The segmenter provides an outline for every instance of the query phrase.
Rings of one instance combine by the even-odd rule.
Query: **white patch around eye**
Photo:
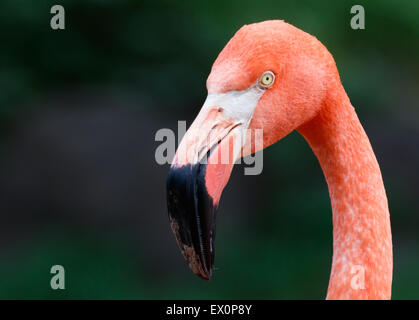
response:
[[[253,86],[245,90],[237,91],[231,91],[224,93],[209,93],[203,107],[205,108],[222,107],[225,117],[233,119],[237,123],[242,123],[243,127],[247,129],[259,100],[265,91],[257,86]]]
[[[216,107],[222,108],[222,112],[221,117],[230,121],[232,120],[235,125],[240,123],[234,130],[238,131],[238,137],[234,146],[234,158],[236,159],[245,143],[246,142],[247,130],[259,100],[266,90],[261,89],[258,85],[254,85],[245,90],[237,91],[231,91],[224,93],[209,93],[202,109],[210,109]]]

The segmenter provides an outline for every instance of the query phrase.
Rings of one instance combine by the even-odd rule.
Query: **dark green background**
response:
[[[323,299],[326,294],[332,254],[331,210],[326,183],[316,159],[305,141],[295,132],[264,152],[264,170],[261,176],[243,176],[243,167],[237,167],[223,195],[219,212],[216,247],[216,270],[210,283],[200,280],[188,270],[170,232],[165,203],[165,183],[168,167],[155,164],[154,152],[159,143],[154,141],[155,132],[161,128],[177,129],[177,119],[191,121],[199,110],[206,95],[205,81],[214,60],[225,44],[242,25],[270,19],[282,19],[317,37],[334,56],[344,85],[369,136],[382,170],[391,212],[394,244],[394,268],[393,299],[419,299],[419,170],[419,59],[419,1],[167,1],[99,0],[59,1],[1,0],[0,8],[0,298],[147,298],[280,299],[284,298]],[[49,25],[52,4],[63,4],[66,11],[66,30],[54,32]],[[53,291],[50,287],[50,267],[55,264],[62,264],[66,271],[66,291]],[[366,13],[366,30],[351,30],[350,7],[362,3]]]

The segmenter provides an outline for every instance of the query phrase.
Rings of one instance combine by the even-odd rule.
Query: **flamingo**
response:
[[[333,216],[333,257],[326,299],[391,299],[393,261],[391,228],[387,199],[379,166],[368,138],[344,89],[333,57],[317,38],[281,20],[272,20],[243,26],[237,31],[218,56],[207,79],[207,97],[199,113],[183,138],[175,154],[167,179],[167,200],[170,224],[180,249],[191,270],[202,279],[209,280],[213,269],[216,213],[222,191],[229,179],[235,160],[265,148],[296,130],[304,137],[317,157],[327,182]],[[262,143],[258,145],[250,132],[258,129],[263,131]],[[219,161],[219,156],[227,152],[233,161]]]

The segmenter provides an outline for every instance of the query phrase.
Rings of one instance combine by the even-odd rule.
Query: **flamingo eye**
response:
[[[275,79],[275,76],[273,72],[269,71],[265,71],[261,76],[259,79],[259,86],[264,89],[266,89],[270,87],[273,83]]]

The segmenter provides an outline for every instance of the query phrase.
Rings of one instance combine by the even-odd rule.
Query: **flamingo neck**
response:
[[[333,216],[333,252],[332,267],[328,290],[327,299],[391,299],[392,269],[393,264],[392,255],[392,240],[387,200],[380,169],[367,136],[343,88],[339,88],[341,93],[328,97],[323,108],[317,116],[298,130],[306,139],[319,160],[327,182],[331,201]]]

